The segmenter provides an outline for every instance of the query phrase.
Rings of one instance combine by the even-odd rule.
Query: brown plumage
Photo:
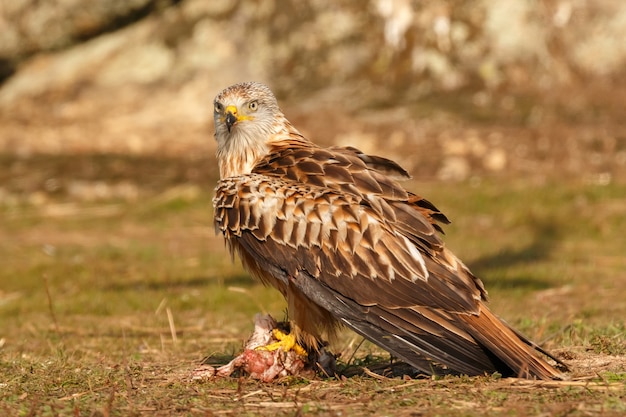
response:
[[[430,202],[404,189],[397,180],[408,177],[407,172],[391,160],[364,154],[353,148],[321,148],[304,138],[285,118],[269,88],[259,83],[241,83],[225,89],[215,99],[217,154],[221,178],[216,188],[214,203],[216,230],[224,236],[232,252],[238,253],[245,267],[264,283],[278,289],[286,298],[293,330],[304,345],[314,347],[325,331],[331,333],[340,325],[346,326],[426,373],[441,369],[471,375],[499,372],[505,375],[543,379],[560,378],[561,374],[538,355],[538,351],[553,358],[491,313],[486,305],[486,292],[482,284],[455,255],[446,248],[438,233],[441,229],[438,223],[448,223],[448,219]]]

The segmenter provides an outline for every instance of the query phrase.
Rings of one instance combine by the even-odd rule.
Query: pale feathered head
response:
[[[262,157],[266,155],[272,142],[283,139],[288,136],[292,128],[278,106],[277,100],[269,88],[261,83],[253,82],[245,82],[233,85],[225,89],[216,96],[214,103],[215,137],[218,143],[217,154],[221,178],[250,173],[253,167]]]

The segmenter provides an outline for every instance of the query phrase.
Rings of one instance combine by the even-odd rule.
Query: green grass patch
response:
[[[211,191],[190,185],[147,191],[140,200],[71,201],[68,196],[56,196],[43,205],[0,206],[0,285],[0,415],[400,415],[511,415],[624,415],[626,335],[623,319],[626,315],[626,239],[626,187],[619,185],[488,183],[447,184],[413,183],[409,187],[430,199],[454,221],[445,228],[447,244],[484,280],[491,297],[491,308],[518,329],[572,363],[574,384],[517,383],[496,376],[481,378],[453,377],[428,379],[374,378],[357,371],[337,380],[292,378],[270,386],[246,379],[229,378],[200,383],[189,380],[191,370],[206,356],[227,358],[237,353],[250,333],[255,312],[268,312],[283,319],[285,304],[280,294],[251,280],[237,262],[233,264],[220,238],[214,236],[211,214]],[[340,367],[345,371],[386,365],[390,356],[346,331],[333,349],[342,353]]]

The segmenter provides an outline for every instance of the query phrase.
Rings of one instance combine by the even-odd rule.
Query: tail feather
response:
[[[433,323],[428,323],[423,326],[432,329],[427,332],[416,327],[425,322],[413,312],[413,323],[405,321],[397,315],[401,311],[395,310],[387,311],[380,309],[375,309],[362,319],[344,320],[344,323],[373,342],[414,366],[427,374],[438,373],[442,369],[447,369],[447,372],[460,373],[471,375],[482,375],[486,373],[492,373],[497,370],[482,349],[474,343],[469,343],[458,333],[449,332]],[[433,367],[433,362],[444,366]]]
[[[492,313],[481,302],[478,314],[448,313],[425,307],[423,312],[417,308],[388,308],[380,305],[364,306],[340,294],[319,281],[311,279],[297,280],[300,289],[310,300],[331,313],[343,324],[426,374],[442,374],[451,373],[473,375],[483,375],[498,372],[505,376],[545,379],[563,379],[562,375],[543,359],[536,355],[535,351],[545,352],[520,335]]]
[[[372,311],[372,315],[380,317],[384,322],[381,327],[397,339],[403,341],[412,350],[433,361],[443,364],[457,372],[472,375],[491,373],[497,370],[492,361],[481,347],[475,343],[471,336],[451,323],[446,321],[444,317],[436,316],[429,318],[412,309],[403,309],[387,310],[379,307]]]
[[[563,375],[547,362],[536,354],[536,350],[552,358],[558,363],[561,362],[517,333],[484,306],[479,315],[458,314],[458,328],[454,329],[449,322],[438,326],[437,322],[426,322],[424,317],[409,309],[387,310],[370,307],[365,316],[360,318],[343,319],[344,324],[373,342],[427,374],[440,373],[457,373],[471,375],[483,375],[498,372],[507,377],[549,380],[554,379],[563,379]],[[440,366],[432,366],[433,362]]]
[[[501,360],[514,372],[515,376],[522,378],[555,379],[562,379],[563,375],[543,359],[536,355],[535,350],[545,354],[560,363],[558,360],[521,335],[483,306],[479,315],[458,315],[467,325],[466,329],[477,341]]]

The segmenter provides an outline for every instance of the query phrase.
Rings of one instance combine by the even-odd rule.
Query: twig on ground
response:
[[[54,324],[56,333],[60,334],[59,326],[54,310],[53,303],[49,286],[48,274],[43,274],[44,283],[45,285],[48,303],[50,314]]]
[[[392,379],[393,378],[388,378],[386,377],[373,372],[366,367],[363,367],[363,372],[367,375],[373,378],[383,381],[388,381]]]
[[[166,310],[170,331],[172,339],[174,345],[177,345],[178,340],[177,339],[176,329],[173,317],[173,315],[170,308],[168,307],[167,306]]]
[[[346,362],[346,366],[350,366],[352,360],[353,360],[356,353],[365,341],[365,338],[361,338],[361,340],[353,351],[349,357]]]

